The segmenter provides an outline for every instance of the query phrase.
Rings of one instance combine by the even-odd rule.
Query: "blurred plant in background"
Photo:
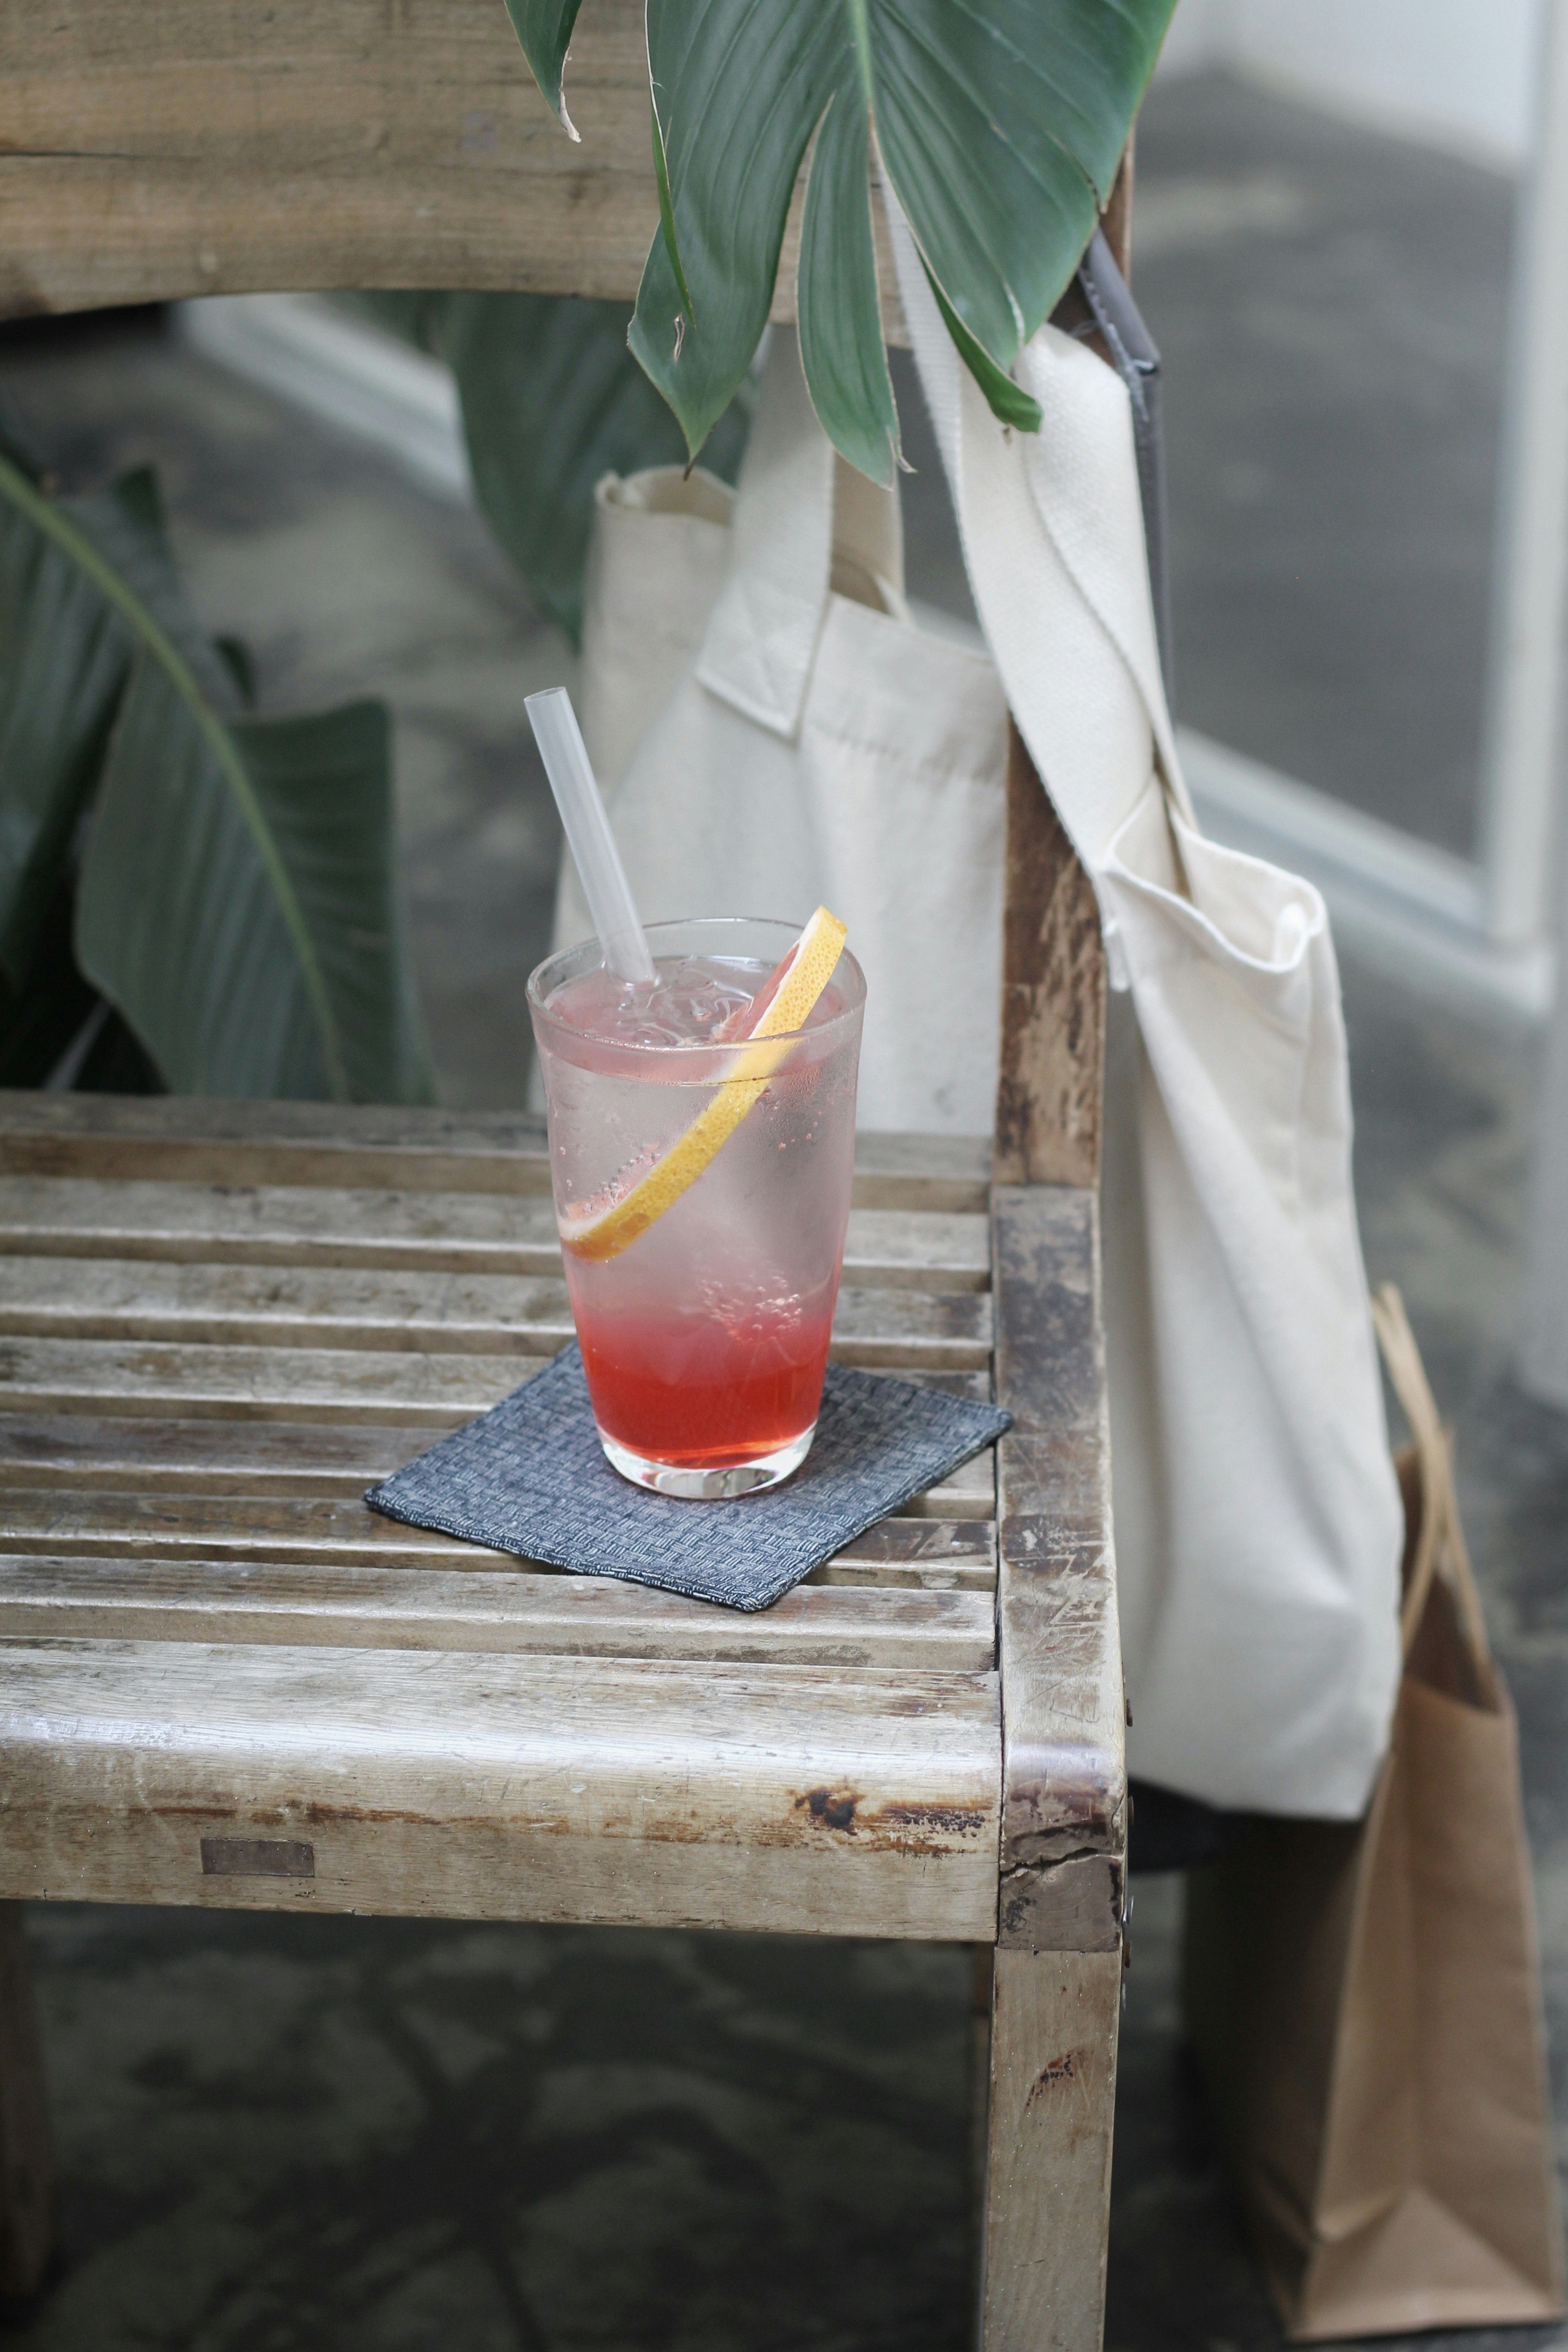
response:
[[[652,143],[660,215],[635,307],[565,297],[424,291],[354,298],[455,374],[479,503],[542,610],[578,638],[595,486],[604,473],[696,460],[733,479],[749,425],[749,374],[772,305],[790,202],[806,172],[796,288],[803,366],[824,429],[851,464],[890,483],[900,437],[883,336],[871,188],[875,174],[906,223],[953,342],[998,417],[1032,431],[1041,420],[1007,371],[1067,286],[1110,192],[1174,0],[647,0]],[[433,1087],[397,915],[388,711],[368,700],[304,719],[258,717],[243,653],[206,638],[184,603],[150,473],[87,498],[57,497],[13,431],[0,423],[0,1083],[159,1087],[211,1094],[427,1101]],[[563,78],[580,0],[506,0],[535,79],[569,134]]]
[[[596,484],[603,475],[688,462],[685,439],[674,415],[627,346],[631,305],[581,298],[432,290],[358,294],[343,298],[353,308],[450,367],[458,388],[476,498],[498,541],[514,561],[535,604],[577,643],[581,637],[584,580]],[[751,380],[744,378],[703,450],[704,467],[732,483],[743,454],[752,405]]]
[[[389,715],[380,702],[358,702],[314,717],[267,719],[252,715],[249,666],[238,646],[209,641],[186,607],[169,551],[154,478],[143,469],[88,498],[57,498],[16,433],[0,422],[0,1083],[96,1085],[118,1089],[396,1101],[429,1101],[434,1092],[396,912]]]

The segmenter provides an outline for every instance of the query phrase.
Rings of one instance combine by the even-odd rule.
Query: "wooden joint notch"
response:
[[[1125,1861],[1121,1853],[1073,1854],[1056,1862],[1016,1864],[1001,1874],[997,1947],[1006,1950],[1107,1952],[1119,1949],[1122,1942],[1125,1902]]]

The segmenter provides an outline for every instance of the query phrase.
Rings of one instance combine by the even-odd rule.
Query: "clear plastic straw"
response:
[[[658,977],[568,692],[559,687],[526,697],[525,704],[607,966],[623,981],[651,983]]]

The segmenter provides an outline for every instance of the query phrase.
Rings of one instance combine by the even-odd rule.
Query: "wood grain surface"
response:
[[[1092,1192],[1039,1185],[994,1191],[998,1393],[1015,1420],[998,1450],[998,1613],[1005,1720],[1005,1781],[998,1940],[1009,1948],[1112,1950],[1121,1946],[1126,1827],[1125,1720],[1110,1518],[1110,1452],[1100,1306],[1098,1202]]]
[[[1007,740],[1003,958],[998,1087],[994,1120],[994,1180],[1000,1184],[1051,1183],[1093,1187],[1099,1180],[1104,1061],[1105,970],[1098,906],[1091,884],[1058,819],[1016,723],[1010,720]],[[1100,226],[1121,272],[1130,277],[1134,150],[1131,133]],[[1053,324],[1087,341],[1109,365],[1111,358],[1075,277],[1053,315]]]
[[[283,1107],[10,1098],[0,1109],[0,1840],[14,1859],[0,1892],[588,1918],[635,1918],[993,1937],[1000,1790],[994,1461],[989,1454],[847,1547],[773,1610],[749,1617],[625,1582],[574,1578],[373,1515],[363,1487],[540,1370],[571,1330],[538,1135],[524,1123]],[[842,1356],[988,1396],[993,1323],[983,1149],[882,1138],[861,1157],[877,1204],[857,1208],[834,1345]]]
[[[994,1676],[600,1658],[589,1672],[573,1656],[165,1642],[14,1639],[0,1643],[0,1896],[369,1910],[451,1917],[563,1919],[988,1939],[994,1932],[999,1729]],[[312,1874],[215,1876],[202,1870],[202,1840],[307,1843]]]
[[[551,1355],[571,1339],[574,1328],[564,1282],[540,1278],[353,1269],[26,1256],[0,1257],[0,1336],[193,1340],[207,1343]],[[856,1287],[843,1293],[834,1328],[833,1355],[841,1363],[984,1370],[990,1363],[992,1334],[989,1296]]]
[[[187,1756],[151,1697],[156,1681],[184,1693],[198,1654],[210,1674],[205,1748],[185,1791],[206,1839],[300,1835],[300,1818],[353,1762],[354,1672],[454,1676],[444,1770],[458,1774],[476,1738],[457,1700],[493,1666],[513,1691],[555,1692],[548,1674],[592,1659],[586,1688],[644,1668],[653,1680],[621,1685],[671,1773],[687,1741],[689,1786],[714,1770],[684,1673],[747,1674],[746,1720],[761,1739],[784,1738],[758,1692],[790,1714],[800,1676],[834,1677],[866,1698],[869,1741],[890,1710],[920,1788],[946,1772],[917,1727],[951,1704],[990,1744],[989,1922],[976,1931],[976,1849],[968,1828],[918,1901],[878,1843],[779,1843],[774,1861],[731,1864],[728,1842],[753,1834],[726,1793],[682,1835],[637,1843],[636,1862],[583,1864],[584,1916],[782,1921],[859,1863],[877,1882],[856,1913],[868,1932],[996,1936],[1009,1950],[1113,1950],[1120,1939],[1123,1781],[1092,1194],[1055,1184],[996,1189],[991,1226],[969,1208],[883,1207],[855,1211],[837,1344],[912,1378],[986,1393],[994,1336],[1000,1393],[1015,1415],[994,1496],[990,1459],[962,1473],[921,1511],[880,1522],[762,1622],[619,1585],[593,1586],[373,1516],[359,1486],[537,1371],[568,1328],[549,1202],[516,1183],[510,1157],[532,1142],[451,1125],[426,1129],[427,1189],[319,1181],[376,1174],[384,1150],[405,1174],[420,1145],[395,1118],[332,1147],[321,1122],[168,1103],[5,1128],[14,1172],[0,1177],[0,1622],[7,1688],[72,1692],[53,1759],[68,1827],[49,1820],[47,1757],[0,1706],[9,1797],[8,1823],[33,1872],[0,1892],[38,1891],[101,1805],[115,1825],[83,1878],[174,1900],[195,1864],[163,1864],[166,1831],[96,1778],[99,1714],[125,1723],[126,1755],[153,1741],[173,1800]],[[197,1900],[376,1903],[473,1901],[521,1832],[473,1809],[460,1828],[434,1803],[401,1829],[372,1804],[341,1867],[299,1882],[207,1873]],[[319,1694],[320,1716],[291,1787],[266,1779],[284,1660]],[[211,1803],[214,1757],[231,1733],[261,1775]],[[223,1150],[287,1160],[296,1181],[225,1182]],[[919,1150],[903,1141],[878,1172],[895,1196],[924,1198]],[[565,1875],[538,1876],[538,1916],[570,1916]],[[970,1184],[976,1162],[933,1153],[932,1181]],[[128,1141],[154,1174],[113,1175],[102,1155]],[[561,1864],[591,1839],[556,1825],[547,1850]],[[444,1821],[446,1896],[424,1891]],[[388,1772],[413,1771],[386,1717]],[[347,1747],[330,1765],[331,1692]],[[246,1725],[257,1692],[269,1727],[254,1741]],[[16,1168],[17,1136],[50,1160]],[[825,1765],[810,1790],[850,1783]],[[525,1903],[514,1870],[502,1907]]]
[[[0,0],[0,317],[265,289],[465,287],[632,299],[658,223],[642,10],[637,0],[593,0],[574,34],[564,87],[579,144],[557,125],[535,87],[499,0],[273,0],[261,11],[235,0]],[[800,209],[798,193],[781,258],[773,316],[794,319]],[[875,214],[887,331],[905,339],[879,201]]]
[[[563,1653],[576,1657],[668,1658],[873,1669],[879,1673],[989,1673],[994,1662],[994,1610],[990,1592],[803,1584],[763,1613],[721,1611],[679,1595],[614,1581],[539,1571],[522,1572],[498,1559],[488,1572],[476,1573],[471,1560],[407,1572],[406,1566],[302,1566],[277,1555],[256,1561],[122,1550],[111,1557],[46,1552],[0,1554],[0,1639],[36,1637],[450,1651]]]
[[[1104,956],[1095,893],[1051,804],[1016,726],[1008,728],[1001,1043],[993,1164],[995,1182],[1092,1186],[1098,1182],[1102,1107],[1105,1003]]]
[[[0,1486],[225,1496],[338,1495],[354,1498],[446,1433],[440,1424],[388,1424],[100,1417],[82,1412],[37,1415],[15,1409],[0,1412]],[[975,1519],[994,1517],[994,1456],[989,1449],[904,1506],[900,1517]]]
[[[536,1353],[386,1351],[0,1338],[0,1412],[19,1408],[32,1413],[240,1418],[294,1423],[303,1414],[324,1423],[402,1422],[449,1429],[491,1406],[542,1369],[548,1359]],[[908,1366],[898,1369],[915,1383],[989,1400],[990,1373]]]
[[[982,2344],[987,2352],[1100,2352],[1102,2337],[1121,1962],[1120,1952],[1028,1952],[999,1948],[995,1957],[990,2062],[985,2208],[982,2252]]]
[[[516,1556],[409,1526],[373,1512],[359,1499],[130,1494],[7,1486],[0,1496],[0,1542],[9,1552],[217,1561],[237,1560],[310,1566],[442,1567],[478,1573],[512,1564]],[[877,1523],[816,1571],[826,1579],[994,1590],[995,1529],[992,1520],[890,1517]]]
[[[388,1270],[557,1277],[562,1261],[553,1210],[547,1198],[320,1187],[156,1182],[131,1179],[0,1176],[0,1255],[163,1259],[212,1265],[372,1266]],[[989,1237],[984,1214],[911,1210],[851,1209],[843,1278],[848,1286],[984,1291],[990,1283]]]
[[[0,1174],[279,1186],[293,1185],[548,1196],[550,1186],[544,1121],[531,1114],[491,1111],[455,1113],[437,1108],[183,1098],[176,1121],[162,1098],[0,1089]],[[855,1199],[857,1207],[986,1213],[990,1171],[990,1139],[863,1132],[857,1137]]]

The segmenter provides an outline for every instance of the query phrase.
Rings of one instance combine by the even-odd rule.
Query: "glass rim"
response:
[[[531,1014],[564,1036],[626,1055],[679,1057],[688,1064],[704,1057],[731,1058],[748,1043],[747,1039],[687,1041],[658,1044],[605,1040],[565,1019],[551,1008],[543,982],[546,974],[591,949],[597,951],[597,962],[584,964],[583,971],[604,968],[604,955],[595,934],[551,953],[530,973],[526,992]],[[657,957],[660,935],[679,931],[765,929],[787,935],[786,945],[799,940],[805,926],[777,918],[735,916],[680,918],[645,925],[645,932]],[[777,1033],[777,1041],[827,1040],[837,1027],[861,1015],[866,995],[865,975],[857,959],[846,944],[835,967],[836,973],[847,965],[853,984],[852,1000],[829,1019],[808,1024],[794,1031]]]

